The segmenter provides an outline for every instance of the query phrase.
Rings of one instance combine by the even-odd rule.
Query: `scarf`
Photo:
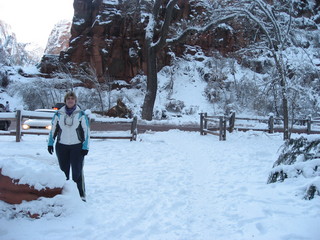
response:
[[[68,116],[71,116],[72,112],[73,113],[77,106],[75,105],[74,107],[70,108],[69,109],[66,105],[65,108],[65,110]]]

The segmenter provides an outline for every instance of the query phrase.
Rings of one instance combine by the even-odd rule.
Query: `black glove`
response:
[[[54,151],[54,150],[53,146],[48,146],[48,151],[52,156],[52,154]]]
[[[86,156],[88,154],[88,150],[86,150],[82,149],[81,154],[82,152],[82,156]]]

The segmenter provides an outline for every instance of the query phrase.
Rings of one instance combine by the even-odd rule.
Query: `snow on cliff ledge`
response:
[[[0,159],[0,169],[2,169],[2,175],[8,176],[14,179],[19,180],[18,184],[28,184],[38,190],[45,189],[46,187],[51,188],[62,188],[65,183],[65,177],[63,173],[57,166],[51,165],[43,161],[39,155],[35,157],[30,155],[26,155],[24,156],[14,156]]]

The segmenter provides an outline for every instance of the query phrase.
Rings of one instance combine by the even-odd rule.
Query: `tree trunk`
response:
[[[147,91],[144,100],[142,112],[142,119],[148,120],[152,120],[154,104],[155,102],[157,90],[157,78],[156,57],[156,49],[153,47],[148,47],[147,52]]]
[[[102,91],[100,85],[97,89],[98,94],[101,107],[101,111],[103,115],[104,112],[104,107],[102,93]]]
[[[284,133],[283,138],[284,140],[288,140],[289,138],[289,117],[288,102],[286,92],[284,79],[281,80],[282,94],[282,101],[283,107],[282,105],[283,110],[284,126]]]
[[[283,128],[284,126],[284,132],[283,139],[285,140],[289,139],[289,114],[288,103],[286,85],[286,79],[284,70],[284,66],[282,58],[282,55],[278,56],[275,54],[274,56],[277,68],[279,73],[281,90],[282,100],[282,104],[284,123]]]

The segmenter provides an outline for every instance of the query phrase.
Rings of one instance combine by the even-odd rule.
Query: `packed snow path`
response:
[[[23,217],[10,219],[5,214],[0,217],[0,239],[36,239],[101,240],[215,240],[246,240],[250,239],[281,240],[318,240],[320,235],[319,197],[310,201],[302,200],[303,194],[302,189],[304,185],[303,179],[289,179],[282,183],[266,184],[269,172],[278,155],[277,151],[282,143],[282,134],[269,135],[264,133],[236,133],[228,135],[228,141],[220,142],[216,136],[202,136],[198,133],[173,131],[158,133],[150,132],[140,135],[138,141],[132,142],[125,140],[93,140],[84,167],[87,192],[87,203],[80,202],[75,185],[71,182],[67,183],[68,191],[63,195],[50,200],[46,199],[20,204],[26,208],[36,211],[46,206],[50,206],[48,212],[41,219],[33,220]],[[45,136],[25,136],[22,143],[9,144],[7,139],[0,138],[0,147],[8,150],[0,159],[14,155],[27,158],[36,154],[52,165],[57,165],[55,157],[46,153]],[[7,206],[4,204],[0,205],[1,209]]]

